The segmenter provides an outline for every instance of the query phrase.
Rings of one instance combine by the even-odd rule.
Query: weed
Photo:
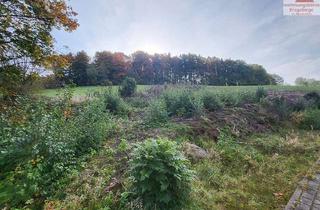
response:
[[[258,89],[256,91],[256,95],[257,101],[259,101],[264,98],[267,97],[268,93],[267,92],[264,88],[265,87],[258,87]]]
[[[312,91],[314,92],[310,92],[304,95],[304,98],[308,101],[310,105],[316,107],[316,108],[320,108],[320,96],[318,92]]]
[[[106,110],[107,110],[114,114],[120,115],[124,115],[128,114],[129,110],[128,106],[122,98],[117,95],[117,94],[110,91],[106,91],[108,92],[103,93],[103,99],[105,104]]]
[[[211,111],[215,111],[221,109],[223,105],[222,104],[219,98],[215,95],[211,93],[207,92],[204,95],[203,93],[202,99],[203,105],[206,110]]]
[[[168,122],[168,114],[166,106],[163,100],[159,99],[151,102],[148,108],[147,113],[147,125],[151,127],[163,125]]]
[[[196,114],[200,114],[202,107],[201,100],[200,102],[199,97],[195,97],[195,95],[189,90],[181,90],[177,89],[179,90],[172,90],[168,91],[163,94],[163,99],[166,105],[169,116],[178,116],[191,117],[195,115]]]
[[[132,160],[129,161],[130,169],[129,173],[132,179],[131,196],[131,204],[135,202],[137,203],[141,203],[144,208],[148,210],[163,209],[181,209],[188,197],[190,190],[190,183],[192,176],[192,172],[188,168],[188,162],[179,151],[176,143],[163,139],[159,139],[155,140],[148,140],[137,145],[132,154]]]
[[[301,121],[299,125],[301,128],[308,129],[312,129],[319,130],[320,128],[320,110],[318,109],[309,109],[304,112],[303,111],[303,116]]]

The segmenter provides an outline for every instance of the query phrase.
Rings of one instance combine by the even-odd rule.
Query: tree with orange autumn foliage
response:
[[[64,0],[2,0],[0,3],[0,65],[18,65],[26,61],[36,65],[49,65],[52,59],[57,59],[58,57],[54,51],[53,38],[50,32],[54,29],[62,29],[69,32],[74,31],[78,26],[77,20],[73,18],[78,14],[68,6]]]
[[[70,32],[75,30],[79,25],[75,17],[78,14],[71,9],[64,0],[1,0],[0,5],[0,89],[3,95],[11,91],[7,81],[10,85],[13,80],[17,81],[17,75],[19,76],[19,80],[23,81],[27,78],[28,72],[39,69],[49,68],[53,66],[66,66],[69,60],[64,56],[60,55],[54,51],[54,40],[51,34],[52,29],[61,29]],[[15,84],[15,86],[23,84]]]

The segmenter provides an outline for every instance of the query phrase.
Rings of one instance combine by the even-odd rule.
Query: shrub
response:
[[[27,98],[23,98],[19,100],[17,107],[12,107],[9,111],[0,113],[0,167],[3,173],[0,190],[4,194],[0,198],[0,208],[3,208],[2,204],[16,207],[25,206],[26,201],[32,199],[42,199],[52,195],[61,187],[63,187],[64,179],[88,154],[97,149],[109,133],[113,124],[111,119],[105,111],[102,101],[98,100],[90,101],[73,109],[67,99],[63,99],[55,103],[49,104],[41,100],[37,101],[31,100]],[[36,205],[42,204],[38,200],[30,204],[30,209],[37,209]]]
[[[201,112],[202,105],[200,99],[199,101],[199,97],[195,97],[195,95],[189,90],[172,90],[164,93],[163,98],[166,105],[169,116],[178,116],[191,117]]]
[[[303,98],[298,98],[298,100],[297,100],[293,103],[291,107],[292,111],[297,112],[298,112],[302,111],[306,109],[308,105],[307,101]]]
[[[132,96],[135,92],[137,87],[136,82],[134,78],[132,78],[128,77],[124,79],[121,84],[119,88],[119,92],[122,97],[128,97]]]
[[[124,115],[128,113],[128,107],[124,100],[117,94],[115,93],[110,92],[112,91],[108,91],[103,94],[103,98],[105,105],[106,110],[110,111],[111,113],[120,115]]]
[[[267,97],[264,101],[263,99],[263,104],[266,108],[269,111],[278,115],[279,119],[280,120],[284,120],[288,118],[289,117],[292,110],[291,109],[288,105],[288,104],[285,98],[281,96],[280,97],[268,98]]]
[[[149,126],[156,126],[164,124],[168,121],[168,113],[166,107],[166,106],[163,100],[155,100],[151,102],[148,108],[147,115],[147,122]]]
[[[130,167],[129,173],[133,181],[132,184],[131,203],[135,203],[138,205],[142,205],[146,210],[167,209],[181,209],[188,197],[190,190],[190,180],[191,182],[193,172],[187,168],[188,163],[178,148],[176,143],[165,139],[160,139],[156,140],[147,140],[144,142],[137,145],[132,154],[132,159],[129,163]]]
[[[92,101],[88,102],[82,106],[78,110],[78,114],[72,119],[72,123],[74,127],[78,129],[74,135],[76,139],[76,149],[75,147],[76,155],[78,156],[89,153],[93,150],[97,150],[100,146],[102,141],[106,138],[108,132],[110,132],[112,124],[111,123],[112,117],[105,113],[103,101],[95,100],[97,101]]]
[[[241,105],[245,103],[251,103],[256,101],[256,98],[254,92],[250,91],[243,91],[239,92],[223,92],[218,94],[219,99],[220,99],[225,106],[233,107]]]
[[[314,106],[315,107],[320,108],[320,97],[319,93],[315,92],[311,92],[306,94],[305,93],[304,98],[309,102],[310,106]]]
[[[126,101],[131,107],[143,109],[147,107],[148,107],[149,103],[149,101],[145,99],[135,95],[134,97],[127,98]]]
[[[214,111],[218,110],[222,108],[222,104],[219,98],[215,95],[208,93],[206,93],[202,96],[202,100],[204,108],[209,111]]]
[[[240,92],[238,97],[237,98],[237,104],[235,105],[241,105],[245,103],[252,103],[256,102],[256,96],[254,92],[252,91],[242,91],[244,92]]]
[[[268,94],[266,90],[262,87],[258,87],[258,89],[256,91],[256,97],[257,101],[259,101],[263,98],[267,97]]]
[[[224,93],[220,93],[219,92],[218,97],[225,106],[237,106],[239,103],[238,97],[239,99],[239,97],[240,96],[232,93],[222,92]]]
[[[302,128],[307,129],[311,129],[320,130],[320,110],[318,109],[310,109],[303,112],[303,116],[299,126]]]

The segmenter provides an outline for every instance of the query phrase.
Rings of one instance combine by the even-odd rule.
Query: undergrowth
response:
[[[319,125],[318,93],[309,93],[295,101],[281,96],[270,97],[265,88],[217,92],[203,88],[191,88],[183,86],[183,88],[166,88],[154,94],[134,94],[134,90],[123,98],[115,91],[107,91],[98,95],[83,103],[72,103],[72,93],[67,91],[63,96],[54,101],[37,100],[29,98],[17,98],[16,107],[4,108],[0,116],[0,169],[0,208],[18,208],[41,209],[44,203],[46,209],[141,209],[247,209],[280,209],[289,199],[297,183],[303,176],[313,174],[307,170],[316,160],[320,148]],[[270,125],[269,133],[237,135],[233,132],[237,125],[235,121],[234,127],[228,128],[218,120],[229,120],[231,125],[238,116],[236,112],[226,112],[232,110],[250,112],[251,107],[256,110],[252,113],[268,113],[270,118],[278,118]],[[186,142],[193,143],[204,149],[208,157],[194,162],[190,165],[181,152],[179,145]],[[285,123],[291,129],[279,129],[279,122]],[[261,120],[255,124],[259,129],[259,123],[269,123],[261,114]],[[207,126],[198,124],[207,120],[214,125]],[[190,166],[195,173],[195,178],[191,180]],[[214,139],[204,133],[214,131]],[[113,182],[117,183],[116,187],[109,190]],[[193,129],[198,129],[197,135],[193,135]],[[145,140],[151,137],[159,140]],[[140,143],[133,151],[135,143]],[[213,113],[220,118],[215,119]]]
[[[0,183],[0,207],[22,207],[37,208],[42,205],[45,198],[53,195],[56,190],[65,186],[65,178],[74,170],[78,167],[80,162],[99,148],[103,140],[112,133],[113,127],[112,117],[106,112],[103,106],[104,102],[100,100],[94,100],[86,102],[76,107],[72,107],[70,102],[71,96],[67,92],[60,100],[51,104],[41,100],[35,100],[22,97],[18,99],[15,107],[12,107],[0,115],[0,134],[1,138],[0,147],[1,151],[0,156],[0,166],[1,170]]]
[[[264,134],[251,136],[244,142],[237,141],[228,135],[223,134],[219,139],[218,144],[213,144],[204,139],[201,144],[206,145],[206,149],[219,154],[213,158],[202,161],[194,165],[198,178],[193,184],[193,205],[186,209],[278,209],[283,208],[295,189],[296,185],[301,178],[309,174],[309,169],[316,161],[320,144],[320,136],[316,133],[307,133],[301,131],[297,132],[290,132],[284,136],[277,134]]]

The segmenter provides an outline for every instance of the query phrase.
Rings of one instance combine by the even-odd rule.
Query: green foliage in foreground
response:
[[[127,105],[123,99],[116,93],[115,93],[110,90],[108,91],[107,91],[102,94],[105,105],[106,110],[107,110],[114,114],[120,115],[124,115],[128,113],[129,111],[129,109]]]
[[[205,92],[202,97],[203,106],[206,110],[211,111],[215,111],[220,109],[224,106],[223,105],[219,98],[215,95],[209,92]]]
[[[312,129],[319,130],[320,130],[320,109],[309,109],[302,113],[302,119],[299,124],[301,128],[309,129],[314,130]]]
[[[25,98],[19,98],[16,107],[10,107],[6,112],[2,112],[0,116],[0,166],[1,170],[0,185],[0,208],[4,205],[19,207],[28,206],[34,209],[45,198],[54,194],[57,189],[64,186],[64,180],[73,169],[89,154],[96,150],[111,131],[113,125],[111,118],[105,111],[102,100],[95,100],[87,102],[74,109],[70,106],[70,97],[65,97],[53,104],[48,104],[43,101],[36,101]]]
[[[266,90],[262,87],[258,87],[258,89],[256,91],[256,95],[257,101],[259,101],[263,98],[267,97],[268,94]]]
[[[169,171],[168,176],[176,178],[172,173],[177,171],[166,168],[176,163],[165,164],[172,156],[172,147],[179,154],[178,147],[171,141],[167,147],[161,147],[156,143],[141,143],[139,156],[135,154],[130,163],[138,166],[134,177],[132,168],[130,175],[135,179],[129,179],[126,173],[121,173],[131,156],[127,153],[132,148],[131,143],[154,135],[167,136],[178,142],[190,140],[208,151],[210,157],[191,165],[198,177],[191,182],[190,202],[182,209],[276,209],[286,203],[296,184],[315,160],[320,147],[319,132],[300,130],[294,133],[283,131],[256,136],[240,138],[233,137],[228,129],[220,129],[221,133],[217,142],[202,136],[190,136],[190,126],[181,118],[178,123],[170,122],[169,116],[195,117],[191,119],[196,123],[198,114],[207,115],[202,110],[213,105],[211,111],[216,109],[216,102],[222,100],[221,104],[229,109],[248,103],[257,103],[256,88],[245,87],[233,88],[223,91],[224,86],[216,89],[198,88],[183,89],[179,86],[175,89],[168,89],[151,96],[146,92],[123,100],[117,94],[115,89],[102,98],[101,94],[82,104],[72,105],[69,94],[53,103],[26,101],[20,100],[20,105],[2,113],[1,118],[1,152],[0,201],[2,208],[6,203],[10,207],[33,208],[41,205],[46,198],[48,207],[52,204],[57,209],[98,209],[105,208],[117,209],[123,204],[126,209],[144,204],[152,208],[151,203],[159,202],[158,206],[169,205],[165,199],[156,200],[166,195],[157,181],[170,184],[165,188],[171,190],[172,179],[158,179],[160,173]],[[318,119],[318,110],[309,110],[316,108],[313,95],[311,99],[302,97],[302,105],[298,101],[296,105],[284,97],[267,97],[260,101],[270,115],[283,116],[280,122],[285,122],[297,112],[299,123],[305,121],[308,129],[313,128]],[[71,184],[67,178],[89,154],[95,153],[101,143],[110,132],[113,123],[117,123],[117,135],[109,141],[109,146],[99,151],[100,155],[92,155],[89,163]],[[137,104],[128,118],[117,118],[117,109],[123,103],[127,105]],[[106,192],[105,189],[120,170],[122,185],[112,192]],[[154,200],[147,198],[151,193],[160,194]],[[160,189],[153,187],[149,189],[149,183],[157,183]],[[122,139],[117,148],[112,148],[118,140]],[[283,193],[281,197],[275,197],[273,193]],[[115,107],[114,115],[110,115],[112,107]],[[54,192],[64,192],[59,197]],[[158,175],[147,176],[155,171]],[[158,163],[167,167],[157,167]],[[205,103],[204,96],[209,97]],[[143,104],[138,101],[151,102]],[[66,186],[71,189],[63,191]],[[173,191],[179,195],[184,194]],[[154,182],[151,178],[157,178]]]
[[[148,108],[146,116],[147,120],[147,122],[146,122],[148,126],[152,127],[164,125],[169,119],[168,113],[166,107],[166,106],[163,100],[159,99],[160,100],[155,100],[151,102]]]
[[[137,145],[132,154],[132,159],[129,163],[130,167],[129,173],[132,179],[132,190],[129,194],[129,201],[131,197],[131,207],[136,205],[138,206],[141,204],[147,210],[179,209],[186,204],[190,190],[190,183],[192,179],[192,172],[188,168],[188,162],[179,150],[176,143],[165,139],[159,139],[155,140],[147,140],[144,142]]]
[[[202,108],[202,106],[200,98],[195,96],[194,92],[186,90],[174,89],[176,90],[170,90],[166,92],[162,95],[164,101],[166,105],[167,111],[170,117],[171,116],[177,116],[190,117],[200,113]]]
[[[294,191],[297,183],[301,180],[303,176],[312,176],[315,170],[319,170],[319,168],[313,170],[312,166],[318,157],[318,150],[320,146],[320,137],[318,133],[299,131],[280,131],[280,133],[254,135],[241,141],[231,137],[227,133],[220,136],[218,143],[214,143],[210,140],[203,139],[197,141],[201,146],[209,151],[212,157],[194,164],[193,166],[198,178],[193,183],[193,189],[191,199],[191,204],[187,209],[226,209],[230,210],[247,209],[280,209],[285,205]]]

